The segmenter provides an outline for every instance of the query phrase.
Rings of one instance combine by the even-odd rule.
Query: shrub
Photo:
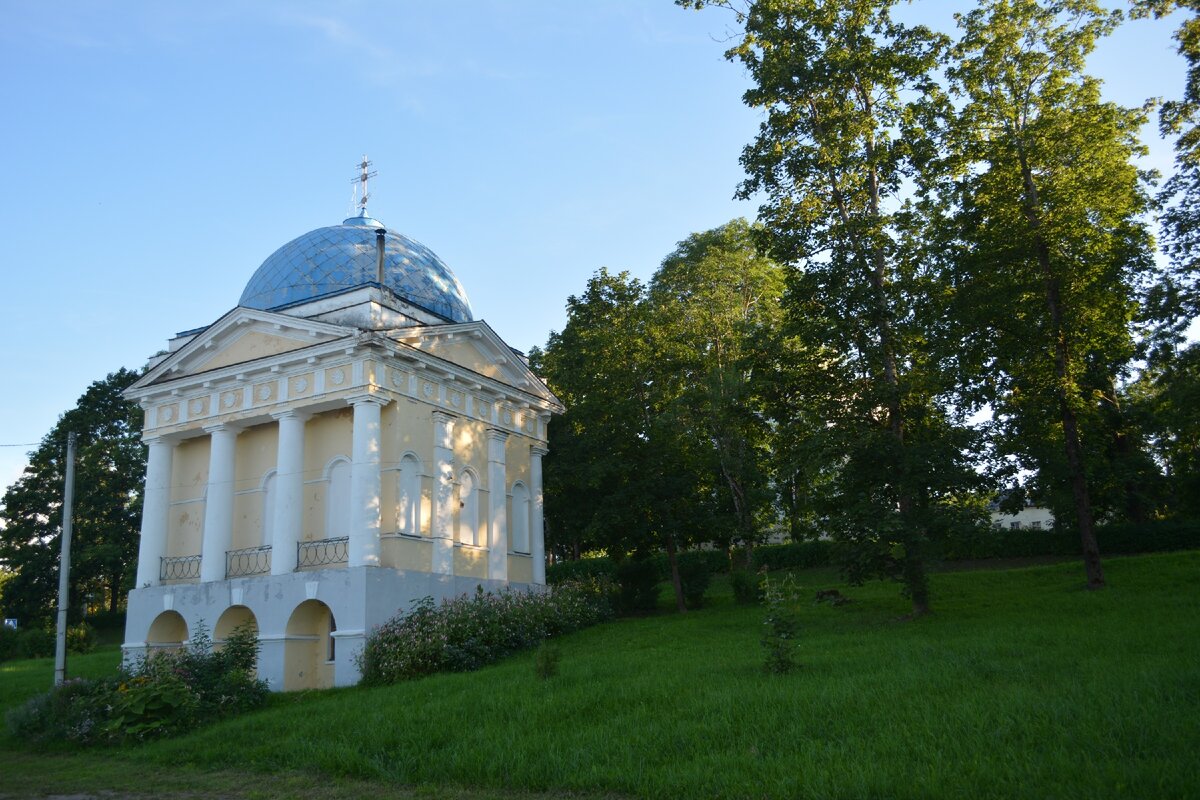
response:
[[[832,541],[819,539],[776,545],[762,545],[753,549],[751,564],[754,571],[765,569],[772,571],[785,569],[789,570],[830,565],[832,561]]]
[[[730,573],[730,584],[733,591],[735,602],[740,605],[753,605],[763,602],[762,589],[762,580],[760,575],[746,570],[738,570]]]
[[[189,645],[178,651],[160,651],[141,657],[131,669],[123,668],[117,679],[71,680],[9,712],[7,723],[16,738],[35,744],[57,741],[83,743],[116,743],[130,739],[138,740],[190,731],[198,725],[263,705],[267,696],[267,685],[254,677],[258,643],[255,631],[239,628],[232,633],[221,650],[214,651],[207,630],[200,624]]]
[[[688,553],[680,556],[678,561],[681,581],[687,608],[698,608],[703,604],[704,596],[711,582],[712,572],[710,563],[707,559],[695,558],[684,558],[683,555],[692,555]]]
[[[0,625],[0,662],[5,661],[19,657],[20,649],[20,634],[18,630],[6,626]]]
[[[584,581],[594,579],[616,581],[616,562],[607,557],[598,557],[567,561],[561,561],[547,567],[546,574],[547,584],[552,585],[572,581]]]
[[[678,559],[680,566],[681,572],[686,569],[699,569],[691,565],[697,562],[702,562],[706,567],[709,574],[717,574],[729,571],[730,565],[729,557],[724,550],[689,550],[678,553]],[[658,567],[661,580],[669,580],[670,576],[669,560],[665,553],[654,555],[653,559]]]
[[[619,590],[617,611],[622,615],[652,613],[657,607],[658,593],[657,587],[662,577],[657,563],[652,559],[627,559],[618,563],[616,571]]]
[[[18,658],[45,658],[54,656],[56,647],[56,637],[54,632],[36,627],[19,631],[19,639]]]
[[[91,652],[96,647],[96,632],[87,622],[82,622],[76,625],[68,627],[66,633],[66,644],[68,652],[80,654]]]
[[[548,639],[612,618],[614,593],[609,582],[592,580],[556,584],[546,593],[504,591],[486,594],[480,587],[475,594],[444,600],[439,606],[429,596],[416,602],[410,612],[393,618],[372,632],[356,659],[365,685],[382,685],[440,672],[473,670]]]
[[[762,579],[762,590],[766,606],[762,642],[765,652],[764,672],[779,674],[788,673],[797,666],[794,659],[800,625],[796,607],[799,597],[799,588],[795,583],[794,576],[789,574],[774,582],[765,574]]]

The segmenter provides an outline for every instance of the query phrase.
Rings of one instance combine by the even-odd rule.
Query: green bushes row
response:
[[[0,662],[17,659],[54,657],[56,648],[56,636],[55,632],[40,628],[18,629],[0,627]],[[85,622],[67,628],[67,650],[72,653],[88,653],[96,646],[96,637],[94,629]]]
[[[1078,532],[1070,529],[1037,530],[987,528],[946,541],[941,556],[947,560],[967,560],[1037,556],[1074,556],[1082,552]],[[1100,526],[1097,530],[1098,547],[1102,555],[1114,555],[1144,553],[1200,548],[1200,521],[1181,520],[1169,520],[1138,524],[1117,524]]]
[[[356,657],[363,685],[383,685],[436,673],[474,670],[520,650],[532,647],[547,639],[599,623],[613,617],[614,590],[610,581],[593,579],[558,583],[545,593],[503,591],[489,594],[480,588],[475,595],[455,598],[436,604],[431,597],[418,601],[410,612],[395,617],[373,631]]]
[[[556,563],[547,568],[547,582],[552,585],[575,580],[605,580],[613,582],[618,588],[614,604],[616,612],[622,616],[650,613],[657,608],[659,583],[670,579],[669,561],[665,553],[649,558],[631,558],[618,561],[607,557],[591,558]],[[695,550],[679,553],[678,558],[681,582],[687,606],[694,609],[702,604],[713,574],[727,571],[729,567],[728,559],[724,552]]]
[[[196,726],[264,705],[267,695],[266,683],[255,678],[258,642],[255,630],[241,627],[230,634],[220,650],[214,650],[208,631],[200,625],[190,644],[178,651],[160,651],[139,659],[131,668],[123,668],[116,678],[71,680],[9,712],[6,723],[12,736],[33,745],[59,742],[82,744],[120,743],[188,732]]]

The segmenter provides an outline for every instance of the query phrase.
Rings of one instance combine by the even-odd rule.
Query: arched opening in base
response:
[[[331,636],[337,627],[330,607],[317,600],[306,600],[296,607],[287,622],[284,661],[284,691],[333,687],[334,682],[335,639]]]
[[[178,612],[170,610],[160,613],[152,622],[146,635],[146,642],[147,650],[151,652],[159,650],[179,650],[188,642],[189,636],[186,622]]]

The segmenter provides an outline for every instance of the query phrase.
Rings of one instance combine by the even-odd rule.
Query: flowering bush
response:
[[[465,595],[436,604],[429,596],[416,602],[410,612],[393,618],[372,632],[357,659],[364,685],[382,685],[440,672],[473,670],[554,637],[613,618],[613,589],[610,582],[595,579],[559,583],[544,593],[503,591],[491,594],[480,587],[474,596]]]
[[[177,651],[159,651],[140,658],[131,668],[123,668],[116,678],[69,681],[9,712],[7,722],[12,735],[33,744],[61,741],[89,744],[138,740],[184,732],[195,726],[262,705],[267,697],[266,683],[255,678],[258,641],[254,630],[240,628],[231,633],[220,650],[215,650],[207,630],[200,624],[189,645]]]

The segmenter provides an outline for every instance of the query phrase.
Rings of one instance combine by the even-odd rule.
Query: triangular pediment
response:
[[[537,376],[529,368],[522,357],[505,343],[486,322],[480,320],[467,323],[421,327],[392,332],[391,338],[416,350],[499,382],[525,393],[541,398],[556,405],[562,404]]]
[[[356,331],[342,326],[263,311],[238,307],[195,335],[184,345],[154,366],[133,388],[203,373],[243,364],[250,364],[332,341],[353,336]]]

